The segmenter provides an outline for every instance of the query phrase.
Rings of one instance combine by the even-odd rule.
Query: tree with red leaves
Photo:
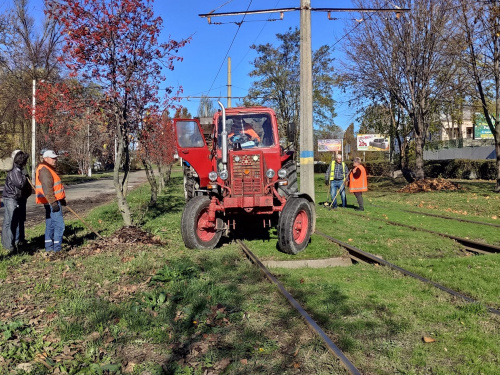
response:
[[[165,112],[161,115],[154,113],[150,113],[143,119],[143,126],[140,135],[140,141],[141,147],[139,151],[139,155],[146,170],[147,177],[151,187],[151,193],[150,206],[156,205],[158,193],[165,187],[165,179],[169,178],[172,165],[176,160],[174,156],[176,152],[176,145],[172,122],[168,120]],[[159,179],[158,184],[152,166],[157,164],[159,172]]]
[[[159,83],[165,79],[162,75],[162,67],[173,70],[174,62],[183,60],[177,54],[179,48],[186,44],[188,40],[177,41],[171,40],[160,44],[158,40],[162,26],[162,19],[153,15],[152,0],[46,0],[48,15],[62,24],[62,30],[65,40],[61,59],[75,76],[79,74],[100,84],[106,96],[107,105],[113,116],[117,145],[114,169],[114,184],[119,208],[125,225],[132,225],[130,209],[126,199],[128,179],[130,167],[130,139],[139,128],[142,118],[142,110],[149,102],[153,105],[159,102],[158,94]],[[137,108],[137,103],[141,103],[141,108]],[[124,170],[120,178],[120,168]]]
[[[110,143],[106,129],[106,116],[101,110],[102,95],[99,89],[95,87],[85,87],[74,79],[59,82],[54,84],[43,81],[38,83],[36,93],[36,107],[32,108],[32,102],[28,97],[19,101],[20,106],[25,109],[25,118],[31,118],[33,112],[43,138],[38,137],[39,149],[51,149],[68,153],[71,160],[77,162],[79,171],[83,174],[90,170],[92,163],[92,156],[106,144]]]

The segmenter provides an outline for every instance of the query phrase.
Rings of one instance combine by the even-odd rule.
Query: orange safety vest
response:
[[[355,192],[360,192],[367,191],[367,177],[365,168],[361,165],[360,165],[356,167],[355,167],[350,175],[350,180],[349,184],[350,192],[354,193]],[[358,169],[360,171],[360,175],[358,178],[354,178],[354,174],[358,173]]]
[[[42,184],[39,178],[39,173],[42,167],[47,168],[50,172],[52,176],[53,180],[53,190],[56,200],[60,200],[65,198],[65,193],[64,188],[62,182],[60,178],[54,170],[45,164],[39,164],[36,170],[35,179],[35,186],[36,204],[49,204],[50,202],[46,199],[43,191]]]

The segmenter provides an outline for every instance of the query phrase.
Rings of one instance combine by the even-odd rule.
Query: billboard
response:
[[[342,148],[343,140],[341,139],[321,139],[319,140],[318,141],[318,152],[342,152]]]
[[[474,124],[474,139],[493,139],[494,137],[486,121],[484,114],[480,113],[475,113]]]
[[[379,134],[357,134],[357,151],[390,151],[390,138],[384,136]]]

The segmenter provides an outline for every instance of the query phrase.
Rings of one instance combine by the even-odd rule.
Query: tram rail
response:
[[[337,357],[343,367],[347,370],[349,374],[356,375],[361,375],[361,372],[357,369],[337,346],[333,342],[316,322],[312,318],[299,303],[286,289],[278,280],[253,253],[243,241],[236,240],[240,247],[251,262],[255,264],[272,283],[276,285],[281,293],[298,313],[304,318],[306,323],[313,332],[315,334],[322,340],[330,352],[336,357]]]
[[[369,219],[374,220],[381,221],[392,225],[404,227],[409,229],[421,231],[437,235],[443,237],[455,240],[457,242],[463,245],[467,251],[484,254],[500,253],[500,246],[493,245],[471,240],[435,231],[419,227],[409,225],[384,219],[370,216]],[[352,215],[366,218],[366,215],[364,215],[353,213],[347,213]]]
[[[482,225],[496,227],[500,228],[500,224],[490,223],[484,222],[465,219],[458,218],[430,213],[416,210],[400,209],[398,209],[404,212],[412,213],[422,215],[451,220],[479,225]],[[372,204],[372,206],[383,209],[387,207]]]
[[[353,260],[367,263],[376,264],[389,267],[402,273],[405,275],[409,276],[431,285],[449,294],[471,303],[483,304],[481,302],[433,281],[405,269],[389,262],[383,259],[365,251],[343,242],[317,230],[314,232],[330,241],[335,243],[346,249]],[[500,315],[500,310],[485,305],[488,311],[493,314]]]

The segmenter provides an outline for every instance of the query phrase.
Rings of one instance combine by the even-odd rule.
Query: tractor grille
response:
[[[231,177],[233,192],[235,196],[253,195],[261,193],[263,189],[262,184],[262,169],[261,165],[262,161],[262,154],[243,155],[237,155],[241,158],[239,162],[234,162],[234,155],[233,153],[232,170],[232,179]],[[257,160],[254,160],[254,156],[258,156]]]

